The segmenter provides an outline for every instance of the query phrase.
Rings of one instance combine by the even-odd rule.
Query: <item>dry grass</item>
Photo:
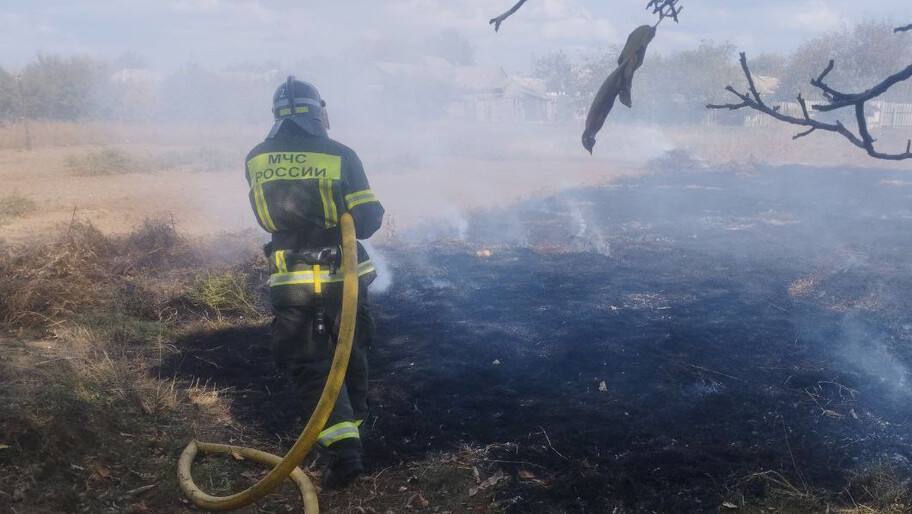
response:
[[[176,146],[196,145],[201,147],[206,146],[227,146],[235,148],[238,141],[257,141],[264,136],[264,124],[225,124],[178,122],[171,123],[157,122],[151,123],[106,121],[68,122],[32,121],[29,125],[33,150],[38,151],[44,148],[87,145],[94,146],[143,143]],[[0,126],[0,149],[17,150],[25,150],[25,129],[21,123],[13,123]]]
[[[188,294],[189,300],[195,305],[214,315],[220,320],[227,316],[239,316],[244,318],[255,319],[261,317],[260,312],[257,307],[258,301],[251,282],[251,277],[243,271],[229,269],[221,271],[209,271],[204,275],[197,278]]]
[[[67,158],[65,164],[67,169],[79,176],[105,176],[130,173],[147,172],[151,170],[150,163],[117,149],[104,147],[96,151],[91,151],[81,155],[72,155]]]
[[[110,314],[77,321],[68,321],[57,325],[51,330],[56,351],[62,354],[75,373],[76,380],[74,390],[81,399],[91,402],[100,401],[106,404],[123,402],[137,407],[147,415],[166,415],[179,407],[182,401],[173,381],[162,381],[148,374],[148,363],[158,355],[171,351],[163,346],[165,340],[171,336],[172,328],[166,323],[146,321],[119,314]]]
[[[210,146],[206,145],[193,148],[169,150],[159,153],[154,159],[157,166],[163,169],[180,169],[195,172],[211,172],[236,171],[238,164],[243,162],[244,158],[243,150],[235,148]]]
[[[86,144],[93,145],[104,144],[112,139],[117,130],[102,123],[74,123],[37,121],[31,120],[28,126],[33,149],[54,146],[68,146]],[[0,127],[0,149],[24,150],[26,146],[26,129],[24,123],[11,123]]]
[[[108,237],[87,223],[73,221],[58,237],[26,247],[8,249],[0,258],[0,320],[3,327],[43,334],[45,338],[31,342],[0,337],[0,432],[8,460],[0,464],[0,502],[42,511],[125,512],[131,509],[127,491],[153,483],[157,489],[144,497],[161,496],[156,502],[172,512],[180,494],[173,471],[175,451],[198,430],[211,433],[216,440],[228,440],[225,430],[237,430],[225,394],[209,384],[185,383],[174,377],[160,377],[154,370],[177,349],[172,344],[185,329],[181,322],[193,313],[181,311],[181,304],[200,268],[205,267],[205,248],[181,238],[171,222],[148,221],[127,237]]]
[[[155,319],[167,302],[168,298],[157,298],[147,285],[149,278],[177,273],[182,269],[194,272],[205,262],[202,253],[180,237],[170,222],[148,221],[128,237],[107,237],[90,224],[73,220],[57,238],[28,247],[9,250],[0,256],[0,321],[14,327],[44,327],[88,312],[109,311],[125,311]]]
[[[81,154],[68,156],[65,161],[66,169],[78,176],[106,176],[131,173],[142,173],[151,171],[176,169],[194,172],[207,172],[236,171],[238,164],[243,162],[244,154],[236,147],[201,146],[189,149],[180,149],[157,151],[149,149],[148,156],[140,156],[135,149],[131,152],[114,147],[102,146],[101,148]]]
[[[114,314],[106,314],[83,320],[53,324],[51,338],[32,344],[0,339],[5,360],[0,361],[0,376],[4,381],[0,414],[0,430],[8,459],[0,464],[0,504],[12,505],[19,512],[175,512],[180,494],[174,474],[174,450],[191,438],[193,428],[201,425],[222,431],[231,424],[226,401],[210,388],[184,384],[171,377],[156,377],[149,366],[172,350],[166,342],[172,337],[173,326]],[[164,510],[142,510],[143,501],[154,495],[160,496],[156,503],[168,505]],[[128,492],[154,483],[155,491],[133,501]],[[198,397],[208,398],[205,408],[200,408]]]
[[[844,514],[900,514],[912,512],[912,477],[903,477],[895,465],[887,462],[880,462],[854,473],[845,492],[853,506],[837,511]]]
[[[880,462],[855,471],[850,477],[844,491],[838,492],[814,488],[801,481],[795,481],[776,471],[765,471],[751,475],[742,480],[739,489],[752,491],[753,500],[746,500],[743,492],[735,491],[726,503],[747,514],[774,512],[785,514],[804,514],[812,512],[839,514],[904,514],[912,511],[912,477],[889,463]]]
[[[17,193],[13,193],[0,197],[0,224],[15,218],[23,216],[35,210],[37,207],[34,201]]]
[[[0,321],[15,326],[44,326],[49,322],[58,321],[85,308],[97,307],[109,303],[109,291],[107,286],[112,282],[110,260],[115,251],[111,241],[90,225],[74,221],[57,240],[0,256]]]

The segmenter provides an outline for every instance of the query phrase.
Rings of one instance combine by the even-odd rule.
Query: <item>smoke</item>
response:
[[[384,294],[389,290],[393,283],[394,275],[387,258],[382,251],[368,241],[360,241],[367,251],[377,272],[377,277],[371,285],[370,292],[377,294]]]
[[[898,342],[890,336],[879,331],[861,318],[859,314],[844,317],[841,326],[841,331],[836,346],[837,355],[850,367],[866,375],[875,383],[894,393],[903,399],[907,399],[912,393],[909,370],[899,359],[893,349],[898,346]]]
[[[576,230],[573,236],[574,240],[584,248],[606,256],[611,257],[611,248],[608,236],[608,225],[601,225],[591,222],[584,212],[584,208],[591,212],[593,206],[591,203],[585,204],[578,202],[568,202],[568,209]]]
[[[445,235],[449,235],[462,242],[466,241],[470,224],[465,212],[454,206],[448,206],[440,212],[440,218],[434,221],[434,224],[438,225]]]

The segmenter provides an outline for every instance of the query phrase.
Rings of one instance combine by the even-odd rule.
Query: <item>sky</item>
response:
[[[285,65],[295,62],[305,55],[332,56],[361,51],[383,40],[418,46],[429,37],[445,30],[456,30],[472,41],[479,64],[499,64],[514,72],[528,71],[533,58],[559,49],[574,55],[622,44],[627,33],[638,25],[656,20],[645,8],[645,0],[531,0],[495,34],[486,21],[510,7],[514,0],[349,0],[345,1],[243,0],[5,0],[0,6],[0,66],[14,71],[39,54],[87,54],[113,59],[127,52],[142,56],[150,67],[166,72],[192,60],[219,67],[270,61]],[[752,54],[774,51],[787,52],[808,38],[868,19],[912,22],[912,0],[683,0],[684,10],[679,25],[665,21],[652,48],[665,52],[679,48],[693,48],[702,40],[727,41]]]

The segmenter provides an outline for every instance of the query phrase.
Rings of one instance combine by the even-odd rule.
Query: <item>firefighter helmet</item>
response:
[[[285,123],[293,123],[309,134],[325,136],[329,125],[328,117],[325,109],[326,103],[321,97],[315,86],[307,82],[296,80],[294,76],[288,76],[287,80],[277,88],[273,96],[273,111],[275,122],[269,134],[270,138],[276,135]]]

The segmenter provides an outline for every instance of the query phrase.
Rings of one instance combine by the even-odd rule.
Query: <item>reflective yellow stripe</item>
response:
[[[256,204],[258,218],[265,229],[270,232],[276,232],[277,229],[270,215],[262,186],[258,184],[253,188],[255,204]]]
[[[275,252],[275,261],[277,273],[285,273],[288,271],[286,261],[286,250],[279,250]]]
[[[323,204],[325,227],[328,228],[332,228],[336,226],[338,221],[336,205],[333,196],[333,181],[328,179],[320,179],[320,187],[321,199]]]
[[[321,268],[319,264],[315,264],[313,267],[313,274],[314,294],[322,294]]]
[[[314,276],[314,270],[306,270],[272,274],[268,281],[270,287],[297,285],[315,284]],[[343,281],[343,275],[340,273],[331,273],[327,270],[319,270],[319,281],[321,285],[327,283],[339,283]],[[367,260],[359,264],[358,274],[361,276],[377,271],[371,261]]]
[[[299,114],[311,112],[308,106],[295,106],[295,112]],[[286,108],[281,108],[278,112],[278,116],[287,116],[291,114],[291,111],[289,107],[284,107]]]
[[[341,440],[353,438],[360,438],[358,424],[351,422],[341,422],[327,428],[320,433],[318,437],[318,441],[323,447],[327,447]]]
[[[263,190],[261,185],[255,182],[255,170],[249,166],[252,159],[248,164],[247,170],[248,174],[248,180],[251,185],[251,192],[253,196],[257,218],[261,225],[268,231],[275,232],[276,228],[272,220],[267,207]]]
[[[362,204],[378,201],[372,190],[368,189],[352,193],[345,196],[345,200],[347,208],[350,209]]]

